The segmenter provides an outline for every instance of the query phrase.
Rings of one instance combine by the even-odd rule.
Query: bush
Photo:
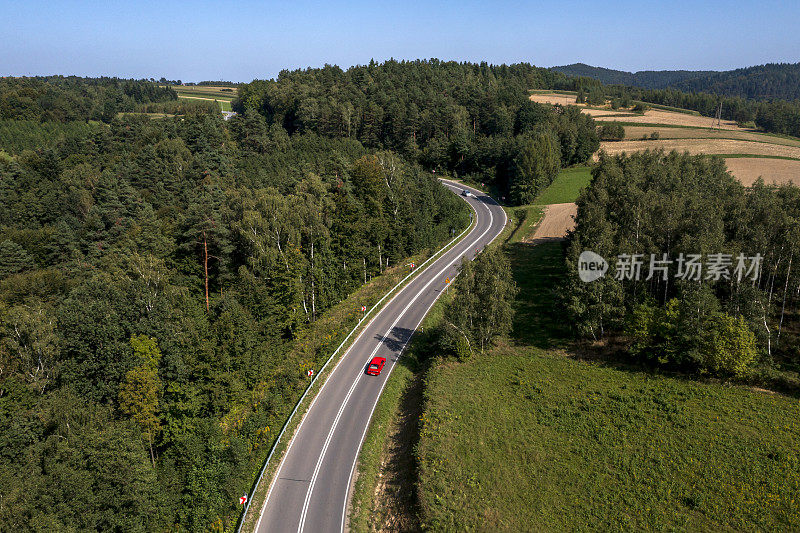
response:
[[[748,371],[754,362],[757,355],[755,334],[750,330],[742,316],[733,317],[725,313],[719,313],[712,316],[706,328],[705,337],[701,347],[702,361],[702,371],[718,374],[726,374],[741,377]]]
[[[602,124],[598,129],[598,134],[601,140],[606,141],[619,141],[625,138],[625,129],[621,124],[615,123]]]
[[[653,140],[658,140],[660,137],[660,135],[658,131],[653,131],[650,135],[650,139]]]
[[[625,333],[631,340],[629,351],[632,356],[660,365],[691,368],[715,375],[741,377],[750,369],[757,357],[756,338],[742,316],[734,317],[725,313],[714,312],[700,323],[700,334],[698,338],[687,334],[690,329],[686,314],[686,305],[676,298],[671,300],[662,308],[650,303],[638,304],[626,318]],[[699,357],[692,356],[699,352]]]

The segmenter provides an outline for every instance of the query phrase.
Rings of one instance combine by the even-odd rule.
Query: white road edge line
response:
[[[361,332],[353,341],[351,345],[336,364],[330,374],[317,393],[305,413],[294,433],[295,436],[299,433],[306,419],[306,414],[311,411],[317,399],[321,394],[325,387],[331,379],[343,360],[347,357],[351,348],[356,344],[361,337],[380,314],[380,309],[370,320]],[[278,479],[286,458],[289,454],[295,439],[293,437],[290,442],[281,459],[279,466],[274,475],[268,491],[267,496],[262,506],[254,531],[259,531],[264,512],[266,508],[274,486]],[[466,232],[470,230],[471,225],[463,231],[440,250],[435,253],[428,259],[420,265],[419,269],[422,269],[418,275],[422,275],[428,267],[424,268],[427,263],[438,258],[440,252],[443,254],[449,251],[448,247],[458,240]],[[410,283],[403,287],[386,303],[384,307],[388,306],[395,299],[410,285]],[[391,289],[390,293],[415,273],[412,272]],[[446,183],[444,184],[449,187],[454,187],[452,184]],[[380,300],[373,308],[377,307],[381,302]],[[474,209],[476,216],[476,227],[477,225],[477,213]],[[319,374],[323,373],[322,368]],[[361,324],[359,323],[356,328]]]
[[[325,442],[319,456],[305,497],[297,532],[303,533],[306,515],[317,477],[331,440],[346,405],[357,383],[363,375],[359,373],[350,388],[329,431]],[[439,270],[417,293],[399,314],[387,331],[376,345],[370,356],[374,355],[402,317],[431,284],[439,278],[443,272],[452,266],[458,260],[464,256],[457,254],[450,262]],[[488,227],[472,242],[477,243],[491,230],[494,219],[490,209],[484,204],[489,214],[490,220]],[[477,218],[477,210],[468,203],[475,213]],[[393,362],[390,368],[390,373],[395,363]],[[349,490],[349,481],[345,491]]]
[[[396,363],[395,361],[390,367],[387,375],[383,383],[370,412],[369,420],[362,434],[357,452],[351,467],[343,504],[340,531],[344,533],[347,514],[347,506],[349,499],[349,492],[354,472],[366,434],[370,426],[372,417],[375,409],[393,369]],[[442,291],[436,296],[418,322],[414,329],[415,332],[421,323],[425,318],[430,310],[444,291]],[[400,355],[410,341],[413,337],[413,333],[402,347]],[[490,209],[484,204],[490,215],[490,220],[494,221]],[[507,217],[503,209],[504,219],[503,228],[507,222]],[[456,188],[456,186],[445,182],[445,186]],[[490,222],[489,228],[491,228],[492,222]]]

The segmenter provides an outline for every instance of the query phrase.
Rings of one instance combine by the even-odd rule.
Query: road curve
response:
[[[368,324],[342,357],[313,401],[295,433],[275,474],[256,526],[258,533],[300,533],[339,532],[345,529],[351,481],[362,442],[375,406],[385,383],[409,340],[430,308],[446,286],[445,280],[454,276],[463,257],[473,258],[475,254],[499,235],[506,223],[506,213],[492,198],[474,189],[470,189],[476,196],[463,198],[473,208],[476,223],[468,235],[432,263],[396,294]],[[380,376],[367,376],[363,370],[373,355],[385,357],[387,362]],[[464,187],[443,181],[455,193],[459,194]]]

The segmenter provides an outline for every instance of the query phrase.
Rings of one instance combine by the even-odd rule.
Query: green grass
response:
[[[511,339],[515,344],[536,346],[541,348],[566,346],[571,332],[557,310],[557,302],[559,286],[564,275],[564,269],[562,257],[562,242],[547,242],[534,246],[523,243],[509,243],[504,247],[510,259],[513,277],[519,291],[514,304],[514,316],[512,328]]]
[[[757,393],[741,388],[697,383],[589,364],[534,348],[499,348],[492,354],[464,364],[444,364],[428,377],[427,404],[419,448],[421,459],[419,493],[425,525],[434,531],[511,531],[578,530],[617,531],[658,530],[718,531],[749,530],[796,530],[800,525],[798,506],[800,499],[800,408],[796,400]]]
[[[543,210],[542,206],[531,205],[527,206],[522,206],[515,208],[507,208],[509,219],[514,220],[513,230],[508,238],[508,243],[519,243],[523,241],[534,233],[535,229],[543,215]]]
[[[560,243],[536,245],[505,244],[520,291],[515,304],[516,314],[511,336],[488,354],[465,363],[443,362],[430,369],[426,383],[426,405],[418,444],[419,470],[418,494],[423,528],[435,531],[509,531],[594,530],[601,531],[671,530],[692,531],[798,530],[800,525],[800,404],[797,399],[724,384],[695,381],[602,362],[589,362],[570,357],[569,328],[557,310],[558,285],[563,276]]]
[[[583,165],[562,169],[551,185],[541,192],[534,202],[534,205],[545,205],[559,203],[566,203],[575,202],[581,190],[588,185],[591,179],[591,167]]]

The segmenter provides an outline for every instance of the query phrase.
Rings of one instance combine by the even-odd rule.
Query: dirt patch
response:
[[[790,146],[740,140],[724,139],[661,139],[657,140],[630,140],[615,142],[601,142],[601,150],[605,150],[609,155],[615,155],[624,152],[630,153],[650,149],[663,149],[667,151],[676,150],[680,152],[688,151],[692,155],[705,154],[747,154],[800,158],[800,146]]]
[[[417,467],[414,449],[419,440],[420,420],[423,410],[424,372],[418,372],[414,377],[400,399],[399,412],[389,428],[389,444],[382,454],[376,489],[373,494],[374,513],[372,525],[377,532],[413,532],[421,530],[418,509],[418,500],[416,491]]]
[[[538,103],[568,105],[576,105],[576,95],[566,95],[554,93],[547,93],[545,94],[534,94],[530,96],[530,100]]]
[[[746,186],[750,186],[756,181],[758,177],[762,177],[766,183],[776,183],[780,184],[789,183],[800,185],[800,161],[758,158],[729,158],[724,160],[730,172]]]
[[[545,206],[544,214],[532,237],[526,239],[522,242],[528,242],[534,244],[566,238],[568,231],[574,230],[575,224],[574,218],[577,214],[577,205],[574,203],[563,203],[561,204],[552,204]]]
[[[624,126],[627,141],[641,139],[642,135],[650,136],[654,131],[659,134],[660,139],[723,139],[727,138],[780,145],[800,147],[800,140],[772,136],[741,130],[714,130],[698,128],[679,128],[648,126]],[[625,118],[619,118],[620,121],[625,121]]]

